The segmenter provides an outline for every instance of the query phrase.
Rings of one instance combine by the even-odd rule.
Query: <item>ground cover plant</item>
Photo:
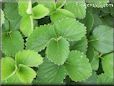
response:
[[[64,84],[62,85],[69,84],[110,84],[110,85],[114,84],[113,75],[114,71],[113,56],[113,41],[114,19],[114,11],[113,0],[6,0],[2,3],[1,14],[2,38],[2,48],[1,46],[2,58],[0,59],[1,67],[1,83],[6,85],[11,84],[37,84],[42,85],[40,84],[50,85],[50,84],[54,85],[59,84],[57,85]]]

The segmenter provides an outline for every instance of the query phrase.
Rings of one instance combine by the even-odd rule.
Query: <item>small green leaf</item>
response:
[[[55,31],[54,30],[54,26],[52,25],[46,25],[38,27],[37,27],[29,37],[28,36],[26,47],[27,45],[27,49],[32,49],[36,51],[40,51],[46,47],[49,41],[52,37],[56,37]]]
[[[27,37],[30,36],[30,35],[33,31],[33,21],[32,16],[26,15],[27,16],[23,16],[21,20],[20,27],[21,32]]]
[[[86,32],[86,28],[83,24],[78,21],[74,20],[76,19],[68,18],[64,18],[66,19],[62,19],[59,21],[55,21],[54,23],[57,34],[64,37],[65,38],[70,41],[76,41],[81,40],[81,38],[85,36]]]
[[[61,65],[62,66],[59,66],[53,63],[46,59],[45,59],[44,63],[40,65],[37,73],[37,77],[35,83],[36,81],[35,85],[36,83],[43,84],[62,84],[66,74],[65,71],[65,67]]]
[[[0,9],[1,14],[0,18],[1,22],[1,25],[4,24],[5,18],[4,17],[4,13],[2,9]]]
[[[77,0],[79,1],[73,0],[67,0],[65,5],[65,9],[69,10],[70,11],[75,14],[75,17],[79,19],[83,19],[86,15],[86,5],[85,0]]]
[[[60,38],[56,39],[52,39],[49,43],[47,47],[46,52],[48,59],[55,63],[56,64],[60,65],[64,64],[64,63],[68,57],[69,51],[69,45],[68,41],[67,41],[63,38],[58,39]]]
[[[36,72],[31,68],[27,66],[20,64],[19,63],[19,68],[17,72],[18,74],[19,79],[23,82],[22,83],[28,84],[32,83],[33,80],[36,76]]]
[[[40,19],[48,15],[49,13],[49,9],[44,6],[45,5],[39,4],[38,5],[32,8],[33,12],[32,15],[34,19]]]
[[[113,54],[114,53],[109,53],[111,54],[108,54],[102,57],[102,66],[105,74],[106,73],[109,77],[113,78],[114,70],[114,66],[113,61],[114,63]]]
[[[6,58],[2,58],[1,61],[1,80],[5,80],[12,76],[14,73],[16,68],[15,63],[15,61],[10,57],[4,57]]]
[[[18,51],[23,50],[24,46],[24,41],[21,34],[19,33],[21,32],[15,31],[13,32],[11,32],[7,33],[9,32],[5,33],[6,32],[2,33],[2,50],[5,55],[11,56],[15,56],[15,55]]]
[[[107,53],[112,51],[113,49],[113,28],[105,25],[100,25],[96,27],[93,32],[93,37],[90,39],[94,40],[92,39],[96,40],[91,42],[92,43],[92,47],[93,45],[95,49],[102,53]]]
[[[72,80],[77,82],[78,81],[82,81],[86,79],[92,75],[92,69],[88,59],[85,57],[87,56],[82,53],[78,51],[71,51],[69,55],[69,57],[65,63],[65,66],[68,74]]]
[[[43,58],[36,52],[32,50],[25,50],[18,52],[15,57],[15,59],[17,63],[18,64],[22,64],[30,67],[34,67],[35,66],[36,67],[42,63],[43,62]]]

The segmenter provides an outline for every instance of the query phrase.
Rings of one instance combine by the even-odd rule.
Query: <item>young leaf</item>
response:
[[[21,32],[15,31],[14,32],[6,33],[4,32],[2,35],[2,50],[4,54],[10,56],[14,56],[18,51],[23,50],[24,46],[24,41],[20,33]]]
[[[59,38],[61,39],[58,38],[56,39],[52,39],[49,43],[47,47],[46,52],[48,59],[55,63],[56,64],[60,65],[64,64],[64,63],[68,57],[69,53],[69,45],[68,41],[63,38]]]
[[[26,15],[27,16],[23,16],[21,20],[20,27],[21,32],[27,37],[30,36],[30,35],[33,31],[33,21],[32,16]]]
[[[43,5],[42,4],[38,4],[38,5],[32,8],[33,14],[32,12],[32,17],[35,19],[40,19],[48,15],[49,13],[49,9],[47,8]]]
[[[23,83],[28,84],[32,83],[33,80],[36,76],[36,72],[31,68],[27,66],[20,64],[19,63],[19,68],[17,72],[18,74],[19,79],[23,82]]]
[[[105,25],[100,25],[96,27],[93,32],[93,37],[90,39],[94,40],[96,40],[91,42],[95,49],[102,53],[107,53],[112,51],[113,49],[113,28],[110,27]]]
[[[94,0],[86,0],[86,2],[92,5],[92,7],[102,8],[106,6],[109,1],[110,0],[96,0],[98,1]]]
[[[65,5],[65,9],[66,9],[70,11],[75,14],[75,17],[79,19],[83,19],[86,15],[86,5],[85,0],[67,0]]]
[[[87,79],[90,75],[91,77],[92,71],[91,66],[88,59],[85,57],[87,56],[82,53],[78,51],[71,51],[69,55],[69,57],[65,63],[65,67],[67,71],[68,74],[72,80],[78,82],[76,81],[81,81]]]
[[[105,74],[106,73],[109,77],[113,78],[114,70],[114,66],[113,61],[114,61],[113,57],[113,53],[109,53],[111,54],[108,54],[102,57],[102,66]]]
[[[38,51],[40,51],[45,48],[49,41],[52,37],[56,37],[55,31],[54,30],[54,26],[52,25],[46,25],[38,27],[37,27],[29,37],[28,36],[26,47],[27,45],[27,49],[32,49]]]
[[[64,18],[66,19],[62,19],[59,21],[54,22],[55,27],[57,34],[62,36],[68,40],[71,41],[76,41],[81,40],[82,36],[83,38],[86,33],[86,28],[83,24],[78,21],[74,20],[76,19],[68,18]]]
[[[62,84],[66,74],[65,71],[65,70],[64,66],[59,66],[51,62],[47,59],[45,59],[43,64],[40,65],[37,73],[37,77],[35,83],[44,84]]]
[[[31,67],[36,67],[42,63],[43,62],[43,58],[36,52],[35,52],[32,50],[25,50],[18,52],[15,57],[16,62],[17,64],[21,64]]]
[[[6,58],[2,58],[1,61],[1,80],[5,80],[12,76],[14,73],[16,68],[15,63],[15,61],[10,57],[4,57]]]

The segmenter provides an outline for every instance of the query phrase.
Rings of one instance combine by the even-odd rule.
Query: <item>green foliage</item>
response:
[[[2,67],[1,71],[2,73],[2,80],[3,84],[7,84],[7,83],[11,84],[15,83],[16,84],[20,84],[18,83],[23,84],[27,84],[25,83],[29,84],[28,83],[30,84],[36,76],[36,72],[31,68],[29,67],[36,67],[42,63],[43,61],[42,57],[35,52],[31,50],[23,50],[23,51],[16,53],[15,58],[15,60],[10,57],[6,57],[1,59]],[[14,79],[15,77],[15,81]]]
[[[2,45],[1,50],[2,58],[0,59],[1,67],[1,83],[5,85],[19,84],[26,85],[32,84],[53,85],[57,84],[61,85],[74,84],[74,85],[81,84],[114,84],[113,81],[114,66],[113,61],[113,33],[114,27],[113,23],[114,17],[114,12],[113,7],[107,7],[112,3],[107,0],[52,0],[4,0],[1,11],[1,17],[2,35],[0,35],[0,38],[2,38]]]

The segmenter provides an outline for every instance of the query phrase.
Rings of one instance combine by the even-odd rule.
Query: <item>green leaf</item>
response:
[[[45,48],[51,38],[56,36],[54,29],[54,26],[52,25],[46,25],[38,27],[37,27],[29,37],[28,36],[26,47],[27,45],[27,49],[32,49],[36,51],[40,51]]]
[[[68,57],[69,51],[69,45],[68,41],[67,41],[63,38],[59,37],[61,38],[53,39],[49,42],[49,43],[47,47],[46,52],[48,59],[55,63],[56,64],[60,65],[64,64],[64,63]]]
[[[37,73],[37,77],[35,83],[36,85],[36,83],[43,84],[62,84],[65,77],[66,76],[65,67],[61,65],[62,66],[59,66],[53,63],[46,59],[45,59],[44,63],[40,65]]]
[[[95,49],[102,53],[107,53],[112,51],[113,49],[113,28],[110,27],[105,25],[100,25],[98,26],[94,29],[93,34],[92,40],[96,40],[91,42]]]
[[[87,38],[85,37],[84,36],[81,40],[73,42],[71,48],[71,50],[76,50],[86,53],[87,51],[88,43],[87,42]]]
[[[113,80],[114,79],[108,76],[106,75],[108,74],[103,73],[99,75],[98,74],[97,83],[98,84],[102,85],[100,84],[107,84],[105,85],[109,84],[112,85],[110,84],[114,84]]]
[[[87,11],[87,14],[84,21],[85,23],[86,28],[87,26],[87,33],[90,34],[90,32],[91,32],[93,28],[92,28],[94,24],[94,18],[91,12]]]
[[[53,13],[51,16],[51,19],[54,23],[54,21],[58,21],[59,20],[67,17],[74,18],[75,18],[74,14],[67,10],[63,9],[58,9],[54,12]]]
[[[49,9],[50,12],[55,10],[56,9],[56,5],[55,0],[47,0],[49,1],[45,0],[37,0],[39,4],[42,4]]]
[[[35,19],[40,19],[48,15],[49,13],[49,9],[44,6],[45,5],[39,4],[31,9],[33,10],[32,17]]]
[[[30,67],[34,67],[35,66],[36,67],[42,63],[43,62],[43,58],[40,56],[41,55],[36,52],[32,50],[24,50],[19,52],[18,52],[15,57],[15,59],[17,63],[18,64],[22,64]]]
[[[6,17],[10,20],[15,20],[19,17],[18,10],[18,6],[16,2],[16,0],[14,0],[14,3],[11,3],[7,2],[9,1],[5,2],[4,9],[4,13]],[[12,11],[14,12],[11,12]]]
[[[10,27],[8,29],[12,30],[10,31],[18,30],[20,25],[20,21],[21,17],[18,12],[18,3],[17,5],[16,0],[13,1],[15,2],[12,3],[8,3],[12,1],[7,2],[9,1],[7,1],[5,2],[3,11],[4,11],[5,18],[9,21],[7,22],[10,22]],[[12,11],[14,12],[11,12]]]
[[[27,15],[28,2],[29,1],[24,1],[18,0],[18,11],[21,16],[23,16]]]
[[[97,72],[93,71],[91,76],[83,82],[85,83],[83,84],[91,84],[89,85],[93,84],[97,84],[97,78],[98,78],[96,73]]]
[[[69,10],[70,11],[75,14],[75,17],[79,19],[83,19],[86,15],[86,5],[85,0],[77,0],[79,1],[75,0],[67,0],[65,5],[65,9]]]
[[[19,79],[23,82],[22,83],[28,84],[32,83],[33,80],[36,76],[36,72],[31,68],[27,66],[20,64],[19,63],[19,68],[17,72],[18,74]]]
[[[81,40],[81,38],[85,36],[86,32],[86,28],[83,24],[78,21],[74,20],[76,19],[68,18],[64,18],[66,19],[62,19],[59,21],[54,22],[55,28],[58,35],[62,36],[68,40],[71,41],[76,41]]]
[[[23,83],[19,78],[17,72],[16,73],[6,80],[4,84],[16,84],[14,85],[18,84],[22,84]]]
[[[102,57],[102,66],[105,74],[106,73],[109,77],[113,78],[114,70],[114,66],[113,61],[114,61],[113,57],[113,53],[109,53],[111,54],[108,54]]]
[[[108,5],[106,4],[110,1],[108,0],[96,0],[98,1],[92,0],[86,0],[86,2],[92,5],[92,7],[102,8]]]
[[[14,73],[16,68],[15,63],[15,61],[10,57],[4,57],[6,58],[2,58],[1,61],[1,80],[5,80],[12,76]]]
[[[69,55],[69,57],[65,63],[65,66],[68,74],[72,80],[77,82],[78,81],[82,81],[86,79],[91,76],[92,72],[92,69],[88,59],[86,57],[86,55],[85,55],[79,51],[71,51]]]
[[[21,32],[16,31],[12,32],[8,32],[4,33],[6,32],[2,33],[2,51],[5,55],[10,56],[15,56],[15,55],[18,51],[23,50],[24,46],[24,41],[20,33]]]
[[[21,20],[20,27],[21,32],[27,37],[30,36],[30,35],[33,31],[33,21],[32,16],[26,15],[27,16],[23,16]]]

